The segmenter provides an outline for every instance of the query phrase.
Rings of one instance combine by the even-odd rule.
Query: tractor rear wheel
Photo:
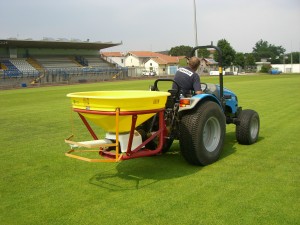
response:
[[[241,111],[238,116],[238,120],[239,122],[236,126],[236,137],[237,141],[241,144],[248,145],[252,144],[256,142],[258,138],[260,126],[260,121],[258,113],[253,110],[247,109]]]
[[[226,128],[225,116],[219,105],[214,102],[208,101],[203,103],[198,107],[184,113],[182,116],[179,127],[179,140],[180,144],[181,152],[184,158],[190,163],[196,165],[202,165],[204,166],[212,163],[218,160],[223,146],[225,136]]]

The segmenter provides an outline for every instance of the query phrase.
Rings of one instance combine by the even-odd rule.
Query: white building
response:
[[[157,75],[161,75],[168,74],[166,75],[175,74],[178,67],[179,60],[185,57],[171,56],[162,54],[149,51],[130,51],[125,54],[119,54],[106,52],[102,52],[102,57],[107,60],[112,60],[115,62],[121,62],[120,58],[117,61],[116,57],[123,57],[123,63],[118,65],[127,67],[132,69],[135,68],[141,76],[143,70],[151,71],[155,71]]]
[[[121,67],[125,67],[125,53],[121,52],[101,52],[100,54],[102,58],[108,62],[115,64],[117,66]]]
[[[272,68],[277,69],[283,72],[284,73],[300,73],[300,64],[271,64]]]

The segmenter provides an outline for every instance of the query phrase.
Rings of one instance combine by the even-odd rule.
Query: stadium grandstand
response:
[[[106,61],[100,57],[100,50],[116,46],[123,43],[101,42],[95,42],[75,40],[60,39],[56,40],[50,38],[46,38],[38,41],[30,39],[22,40],[12,38],[10,39],[0,39],[0,88],[9,88],[21,86],[25,87],[30,86],[65,83],[91,82],[108,80],[113,79],[124,79],[127,75],[127,69],[118,67],[116,65]]]

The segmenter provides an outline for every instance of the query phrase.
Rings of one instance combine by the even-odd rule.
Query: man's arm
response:
[[[199,75],[195,73],[193,79],[193,83],[194,81],[193,86],[195,94],[201,94],[203,93],[201,87],[200,79]]]
[[[201,91],[195,91],[196,94],[203,94],[205,92]]]

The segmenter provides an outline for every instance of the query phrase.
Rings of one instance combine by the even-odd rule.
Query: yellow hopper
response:
[[[115,118],[110,114],[115,112],[118,107],[121,113],[124,112],[140,112],[159,109],[164,108],[166,102],[167,96],[171,94],[168,92],[144,91],[136,91],[126,90],[124,91],[103,91],[83,92],[71,93],[66,96],[71,98],[73,110],[74,109],[84,110],[79,113],[86,118],[99,126],[108,132],[115,132],[116,129]],[[119,132],[129,132],[131,128],[131,115],[124,115],[120,117],[118,127],[119,125]],[[154,112],[149,114],[140,114],[137,119],[136,126],[140,125],[142,123],[154,115]],[[107,114],[95,114],[91,111],[107,112]]]
[[[81,118],[94,139],[94,140],[98,140],[98,138],[87,121],[90,121],[102,128],[108,133],[113,133],[117,136],[115,142],[118,143],[119,139],[119,134],[124,133],[130,133],[128,142],[128,146],[126,154],[122,159],[127,159],[129,155],[135,154],[140,156],[149,155],[149,152],[145,153],[138,153],[139,150],[144,149],[143,143],[139,144],[135,149],[131,150],[132,144],[134,137],[134,132],[135,128],[153,116],[158,113],[161,121],[159,131],[154,135],[150,139],[160,136],[161,141],[163,138],[163,131],[164,127],[163,114],[167,98],[171,94],[168,92],[148,91],[126,90],[121,91],[101,91],[83,92],[71,93],[66,96],[71,98],[73,111],[78,112]],[[117,162],[118,154],[118,144],[112,144],[116,149],[116,154],[113,155]],[[151,155],[160,152],[162,144],[161,143],[156,151],[151,151]],[[106,154],[105,150],[100,147],[100,155]],[[81,157],[75,157],[68,154],[66,155],[68,156],[85,160],[90,161]],[[76,144],[67,139],[66,142]],[[102,144],[106,147],[110,144]],[[83,141],[78,144],[82,145]],[[108,155],[111,155],[109,151]]]

